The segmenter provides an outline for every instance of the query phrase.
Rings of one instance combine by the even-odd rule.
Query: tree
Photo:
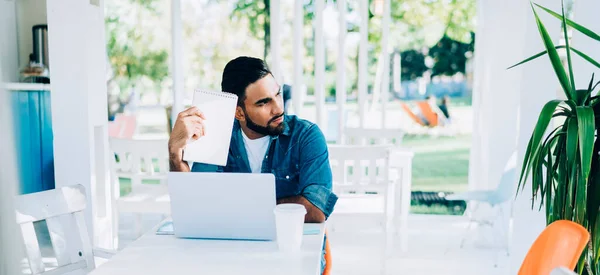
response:
[[[105,21],[107,41],[107,49],[108,59],[112,72],[107,80],[109,87],[118,86],[119,94],[109,94],[109,118],[115,112],[121,111],[123,104],[126,100],[121,97],[127,97],[133,87],[144,84],[140,92],[152,91],[157,93],[161,91],[161,84],[169,76],[168,54],[163,45],[156,45],[157,40],[149,30],[153,28],[142,23],[153,17],[158,17],[162,15],[157,8],[158,0],[130,0],[124,1],[107,2],[107,9]]]
[[[231,16],[231,20],[241,20],[247,17],[249,24],[249,30],[254,37],[259,39],[262,38],[264,43],[263,59],[266,60],[270,45],[270,0],[249,1],[243,0],[238,0],[235,5],[235,7],[232,11]]]
[[[454,40],[445,34],[440,41],[433,47],[429,50],[429,54],[434,60],[434,65],[432,69],[432,76],[441,75],[446,75],[451,76],[457,73],[465,73],[466,57],[466,53],[473,50],[474,40],[474,33],[472,33],[473,36],[472,43],[467,44]]]

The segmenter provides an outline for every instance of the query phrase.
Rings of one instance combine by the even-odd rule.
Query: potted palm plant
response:
[[[563,5],[561,14],[533,3],[532,7],[545,50],[511,67],[515,67],[545,55],[549,58],[567,100],[551,100],[543,107],[528,144],[523,163],[517,193],[524,188],[527,178],[531,175],[531,188],[533,192],[533,204],[539,198],[541,207],[545,207],[547,224],[563,219],[576,222],[588,229],[591,239],[578,264],[577,269],[578,274],[600,275],[600,163],[600,139],[595,138],[600,128],[600,93],[594,93],[598,85],[594,80],[594,76],[577,76],[591,78],[587,87],[576,87],[571,57],[572,52],[599,68],[600,64],[582,52],[570,46],[567,31],[568,26],[599,42],[600,36],[589,29],[566,18]],[[561,20],[565,39],[565,45],[555,46],[537,13],[540,9]],[[562,118],[556,128],[548,129],[552,118]],[[566,65],[561,60],[558,50],[566,50]],[[551,131],[546,135],[547,130]]]

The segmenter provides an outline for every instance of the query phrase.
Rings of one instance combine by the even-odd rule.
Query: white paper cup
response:
[[[274,210],[276,221],[276,225],[277,241],[280,251],[287,253],[296,252],[300,251],[303,234],[303,227],[305,216],[307,212],[305,207],[301,204],[294,204],[291,203],[287,204],[280,204],[276,206]]]

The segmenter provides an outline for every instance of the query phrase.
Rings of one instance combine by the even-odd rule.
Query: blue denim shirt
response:
[[[292,115],[285,115],[284,119],[286,124],[282,133],[278,136],[271,136],[269,146],[262,165],[262,173],[273,173],[276,179],[276,199],[301,195],[322,211],[327,218],[332,212],[338,197],[332,192],[332,174],[329,163],[327,145],[323,134],[317,125]],[[233,127],[228,158],[226,166],[218,166],[199,163],[193,163],[191,172],[228,172],[251,173],[250,167],[239,123],[236,119]]]

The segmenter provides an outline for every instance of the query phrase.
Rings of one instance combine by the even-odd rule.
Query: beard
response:
[[[285,121],[281,122],[279,125],[275,126],[276,127],[271,126],[271,121],[272,122],[280,117],[282,117],[284,114],[279,115],[274,117],[269,120],[266,127],[264,126],[259,125],[253,122],[246,112],[244,111],[245,116],[246,120],[246,126],[251,130],[259,134],[264,135],[275,136],[280,135],[283,131],[285,125]]]

